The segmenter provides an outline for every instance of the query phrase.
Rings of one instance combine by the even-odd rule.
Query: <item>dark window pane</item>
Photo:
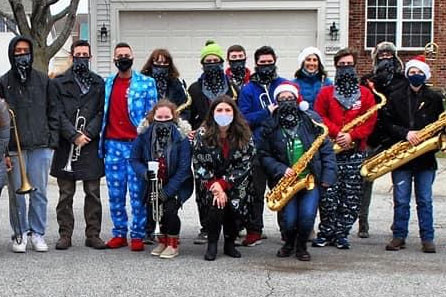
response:
[[[424,0],[423,3],[424,6],[427,7],[431,7],[432,5],[432,0]]]
[[[413,6],[422,6],[423,0],[413,0]]]
[[[367,15],[368,19],[376,19],[376,8],[368,8],[367,11]]]
[[[413,19],[422,19],[422,9],[420,8],[414,8],[413,11]]]
[[[403,2],[403,6],[410,6],[412,3],[412,1],[410,0],[404,0]]]
[[[376,0],[368,0],[368,6],[376,6]]]
[[[397,0],[388,0],[388,6],[397,6]]]
[[[423,8],[423,19],[431,19],[432,17],[432,9],[430,8]]]
[[[388,11],[388,19],[396,19],[397,17],[397,9],[396,7],[394,8],[389,8]]]
[[[412,30],[411,28],[411,33],[415,35],[420,35],[421,33],[421,23],[412,23],[411,26]]]
[[[378,5],[381,6],[386,6],[387,5],[387,1],[385,0],[378,0]]]
[[[378,19],[386,19],[387,17],[387,10],[388,9],[379,7],[378,10]]]
[[[422,35],[422,38],[421,43],[425,45],[431,41],[431,36],[429,35]]]
[[[424,47],[427,42],[431,39],[431,22],[403,22],[402,45],[404,47]]]
[[[385,34],[386,32],[386,23],[377,23],[377,27],[376,34]]]
[[[409,8],[403,8],[403,19],[411,19],[411,9]]]

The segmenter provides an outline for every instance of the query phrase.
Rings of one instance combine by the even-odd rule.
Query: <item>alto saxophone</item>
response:
[[[292,167],[292,168],[296,174],[291,177],[282,177],[273,189],[266,195],[267,205],[270,210],[275,211],[279,211],[293,198],[296,193],[305,188],[308,190],[312,190],[315,186],[315,179],[312,174],[308,174],[303,178],[299,178],[299,174],[304,171],[315,154],[323,143],[329,132],[327,127],[325,125],[312,120],[315,125],[323,129],[323,131],[316,139],[311,146]]]
[[[191,106],[192,102],[192,99],[188,91],[186,86],[186,82],[183,80],[181,85],[182,85],[183,90],[186,96],[187,101],[177,107],[176,112],[179,115],[187,108]]]
[[[417,133],[422,142],[415,146],[411,145],[408,141],[401,141],[395,144],[391,147],[372,157],[365,160],[362,165],[360,173],[366,180],[371,181],[385,174],[398,168],[412,160],[432,150],[446,150],[446,136],[444,132],[446,125],[446,110],[439,116],[438,120],[426,126]]]
[[[364,113],[348,123],[341,129],[341,132],[345,133],[349,133],[352,129],[362,124],[366,121],[387,103],[387,99],[386,98],[383,94],[378,92],[373,87],[372,92],[379,97],[380,97],[381,101],[380,103],[376,104],[371,108]],[[333,148],[335,152],[335,154],[337,154],[345,150],[345,149],[336,143],[334,143]],[[354,143],[351,144],[354,145]]]

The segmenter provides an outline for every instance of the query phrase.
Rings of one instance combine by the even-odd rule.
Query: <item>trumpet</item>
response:
[[[267,109],[269,105],[272,105],[273,103],[273,102],[269,94],[268,89],[266,85],[262,85],[264,89],[265,92],[261,94],[260,95],[259,97],[260,103],[263,109]]]
[[[71,144],[67,162],[64,168],[63,167],[63,171],[69,172],[73,172],[72,167],[72,162],[76,162],[78,159],[81,153],[81,146],[79,145],[75,146],[75,144]],[[80,109],[77,109],[76,117],[74,126],[75,126],[76,131],[80,132],[81,134],[84,130],[86,125],[86,119],[84,116],[80,116]]]
[[[159,162],[155,161],[148,161],[148,170],[155,172],[155,178],[149,180],[149,186],[150,191],[149,196],[149,201],[152,205],[152,218],[156,223],[156,227],[154,233],[156,235],[160,234],[160,226],[161,220],[163,213],[163,208],[159,196],[159,192],[162,187],[162,183],[158,176]]]

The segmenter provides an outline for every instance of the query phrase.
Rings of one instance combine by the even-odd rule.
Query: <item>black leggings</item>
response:
[[[172,198],[162,204],[163,208],[163,214],[161,219],[160,230],[162,234],[173,235],[179,235],[180,231],[181,223],[178,214],[178,210],[181,206],[176,199]]]
[[[224,209],[220,209],[214,206],[210,206],[208,210],[208,242],[217,242],[219,238],[222,225],[225,238],[234,241],[238,233],[236,221],[237,217],[230,206],[226,205]]]

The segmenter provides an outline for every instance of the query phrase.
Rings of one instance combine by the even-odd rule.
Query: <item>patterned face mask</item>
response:
[[[277,68],[275,64],[269,64],[267,65],[259,65],[255,67],[255,70],[258,76],[259,82],[262,84],[266,85],[271,83],[277,76],[276,70]]]
[[[222,94],[226,93],[228,88],[223,69],[223,62],[217,63],[207,63],[203,64],[203,69],[204,73],[203,78],[203,89],[202,87],[203,92],[209,99],[213,99]]]
[[[351,109],[355,102],[360,98],[359,81],[356,71],[354,66],[342,66],[336,68],[335,83],[335,97],[343,107],[347,109]]]
[[[297,102],[294,100],[290,101],[286,100],[288,101],[279,101],[278,103],[279,123],[283,128],[287,129],[291,129],[297,126],[300,120]]]
[[[82,93],[84,94],[88,93],[89,90],[91,86],[93,79],[91,75],[90,76],[89,65],[89,58],[87,57],[74,57],[73,60],[73,69],[74,77],[76,82],[80,88]]]
[[[153,130],[154,148],[155,156],[160,157],[164,156],[166,148],[171,140],[171,134],[173,126],[174,125],[173,120],[165,121],[156,121],[156,119],[153,123],[154,127]]]
[[[232,72],[232,76],[237,85],[241,85],[243,84],[246,72],[246,59],[242,59],[244,60],[234,60],[229,62],[231,71]]]
[[[375,79],[376,83],[384,87],[388,85],[389,85],[393,78],[396,69],[395,64],[395,59],[393,58],[385,58],[387,59],[382,59],[379,61],[375,71]]]
[[[169,71],[169,65],[163,66],[154,65],[152,68],[152,75],[156,82],[158,94],[158,98],[160,99],[166,96],[167,92],[168,79]]]
[[[26,54],[16,55],[14,56],[14,60],[15,66],[22,82],[25,82],[27,79],[31,70],[31,55],[32,54],[28,53]]]

